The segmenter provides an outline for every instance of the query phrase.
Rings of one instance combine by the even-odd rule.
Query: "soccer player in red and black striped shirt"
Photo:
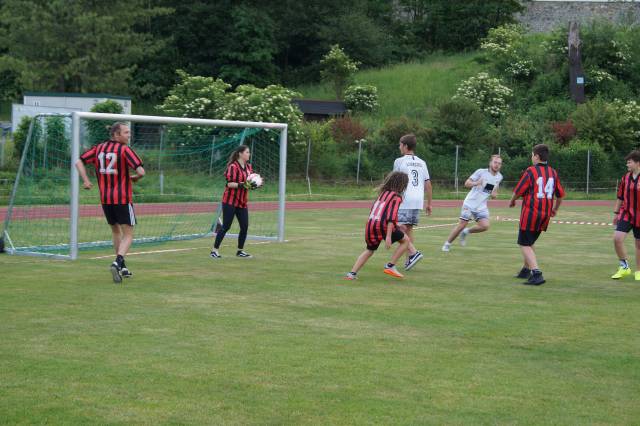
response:
[[[640,186],[639,182],[640,170],[640,151],[635,150],[628,154],[625,159],[628,171],[622,178],[619,183],[617,193],[617,200],[614,209],[614,225],[616,225],[616,229],[614,233],[614,246],[620,262],[619,270],[610,278],[615,279],[619,279],[631,274],[627,259],[627,255],[624,244],[625,239],[629,231],[633,230],[636,250],[636,265],[635,280],[640,282]]]
[[[409,270],[422,258],[421,254],[416,250],[408,236],[397,229],[398,211],[403,199],[401,195],[406,189],[409,181],[407,173],[401,172],[391,172],[379,189],[379,196],[372,207],[366,226],[365,233],[366,250],[358,257],[351,271],[346,275],[345,279],[352,280],[357,279],[357,273],[374,253],[383,241],[388,250],[395,241],[400,243],[393,254],[390,262],[386,264],[383,271],[387,274],[397,278],[404,277],[397,269],[395,264],[408,249],[410,256],[404,269]]]
[[[114,282],[118,283],[122,281],[122,277],[129,277],[133,275],[127,268],[124,259],[132,243],[136,220],[132,202],[132,183],[142,178],[145,174],[142,161],[135,152],[128,146],[130,138],[130,129],[125,123],[116,123],[111,126],[109,140],[97,144],[81,155],[76,164],[85,189],[91,189],[92,185],[88,177],[85,164],[94,165],[99,187],[102,207],[107,221],[111,228],[114,248],[117,258],[110,266]],[[136,175],[130,177],[128,169],[135,169]]]
[[[520,219],[520,226],[518,240],[524,259],[524,266],[516,277],[521,278],[527,278],[525,284],[534,285],[542,285],[545,281],[538,265],[534,245],[542,231],[546,231],[551,217],[555,216],[565,195],[565,191],[561,185],[557,171],[548,165],[549,149],[547,145],[540,144],[534,146],[531,157],[533,165],[526,169],[515,188],[509,206],[514,207],[518,198],[523,197]]]
[[[252,257],[243,250],[247,235],[249,222],[248,207],[248,190],[252,188],[251,184],[246,180],[253,172],[252,166],[249,162],[251,155],[249,147],[245,145],[240,145],[231,155],[225,172],[225,176],[227,183],[223,194],[221,206],[222,212],[222,226],[216,233],[216,237],[210,255],[213,259],[222,258],[218,251],[225,235],[230,228],[233,222],[234,216],[238,219],[240,230],[238,238],[238,249],[236,253],[236,257],[247,258]]]

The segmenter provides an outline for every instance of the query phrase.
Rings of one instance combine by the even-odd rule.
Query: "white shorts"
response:
[[[468,207],[463,205],[460,215],[460,219],[467,221],[473,220],[478,221],[484,219],[490,219],[490,214],[488,209],[474,210]]]
[[[418,225],[421,209],[398,209],[398,224],[411,225],[415,226]]]

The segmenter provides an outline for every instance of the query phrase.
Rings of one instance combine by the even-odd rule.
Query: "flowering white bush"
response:
[[[608,72],[604,70],[593,67],[588,70],[586,74],[587,74],[586,84],[591,85],[614,80],[614,76]]]
[[[481,44],[481,50],[485,52],[485,57],[488,62],[492,62],[500,74],[504,74],[508,77],[516,79],[530,77],[533,73],[534,65],[533,61],[522,57],[522,49],[525,31],[522,26],[514,24],[508,24],[491,29],[486,37]]]
[[[298,93],[278,85],[270,85],[265,88],[258,88],[252,85],[241,85],[236,88],[235,92],[227,94],[226,101],[226,106],[223,118],[229,120],[253,121],[287,123],[289,126],[289,133],[293,135],[297,134],[302,118],[302,112],[291,102],[293,97],[300,97],[302,96]]]
[[[344,97],[344,101],[348,109],[354,111],[372,111],[378,107],[378,96],[377,87],[370,85],[352,85],[345,90]]]
[[[225,107],[225,96],[226,92],[231,86],[220,79],[216,79],[211,77],[192,76],[182,70],[178,70],[179,82],[172,88],[162,104],[155,108],[171,116],[201,118],[219,119],[223,116]]]
[[[457,90],[454,98],[466,98],[477,104],[483,112],[495,119],[499,118],[506,114],[508,106],[508,102],[513,95],[513,91],[502,83],[499,78],[492,78],[486,72],[481,72],[475,76],[463,81]]]
[[[632,136],[637,142],[640,141],[640,104],[633,100],[625,102],[621,100],[617,99],[612,103],[618,114],[618,116],[624,120],[628,126]]]
[[[520,25],[512,24],[505,25],[490,29],[487,36],[482,41],[480,47],[481,49],[491,55],[509,55],[513,53],[516,47],[516,45],[522,41],[524,33],[524,29]]]

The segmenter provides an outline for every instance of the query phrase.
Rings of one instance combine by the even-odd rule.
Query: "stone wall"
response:
[[[526,11],[518,16],[518,20],[525,25],[533,32],[548,32],[560,26],[568,28],[568,23],[573,20],[585,23],[597,18],[601,18],[616,22],[629,22],[640,23],[640,1],[578,1],[534,0],[525,3]]]

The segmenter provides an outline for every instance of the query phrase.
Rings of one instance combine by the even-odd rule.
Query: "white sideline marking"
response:
[[[210,249],[212,246],[200,246],[198,247],[183,248],[175,249],[155,250],[151,251],[135,252],[128,253],[127,256],[143,255],[152,254],[164,253],[177,252],[190,251],[202,249],[206,248]],[[89,258],[92,260],[97,260],[101,259],[112,258],[113,254],[104,256],[100,256]],[[261,242],[257,242],[247,243],[245,244],[249,245],[270,244],[270,241],[265,241]],[[289,240],[285,240],[286,243]]]
[[[553,220],[549,223],[557,224],[580,225],[603,226],[613,226],[613,224],[608,222],[593,222],[563,221]],[[496,220],[507,222],[519,222],[519,219],[509,218],[501,218],[498,216]]]

